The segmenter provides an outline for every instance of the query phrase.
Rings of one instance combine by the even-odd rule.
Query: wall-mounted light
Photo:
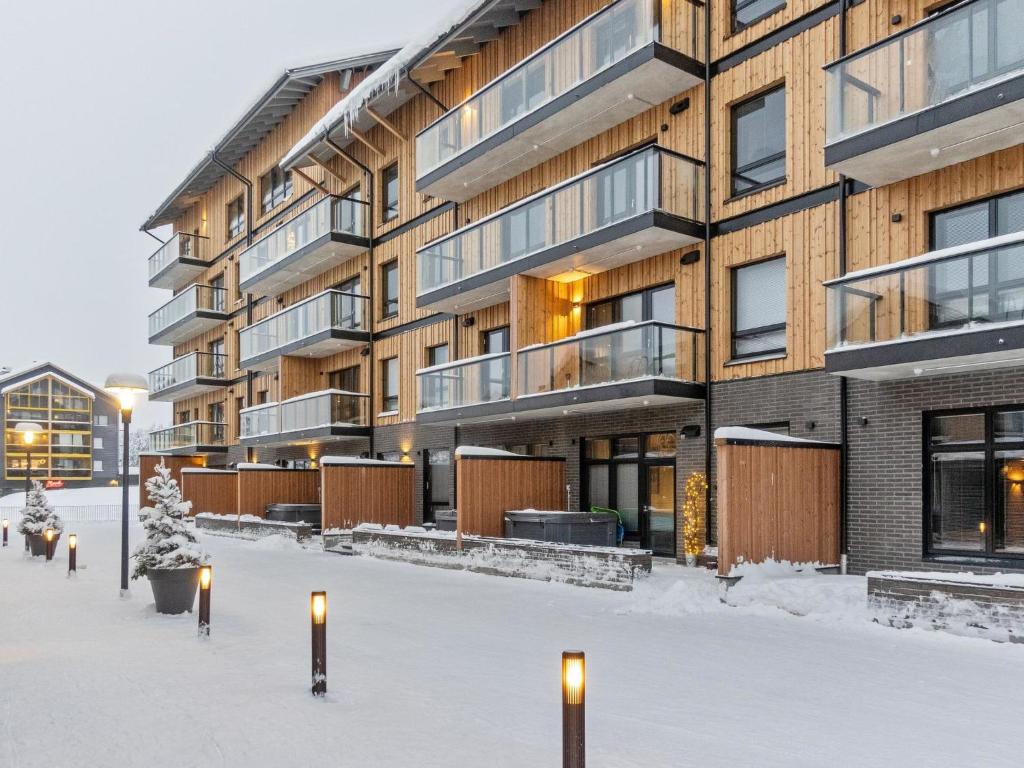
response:
[[[684,98],[672,104],[669,109],[669,113],[672,115],[676,115],[688,109],[690,105],[689,97],[684,97]]]
[[[684,266],[694,265],[700,261],[701,256],[699,251],[692,251],[684,254],[680,257],[680,264]]]
[[[461,322],[463,327],[466,328],[472,327],[475,323],[475,318],[470,316],[465,316],[467,317],[463,317]]]
[[[44,530],[45,548],[45,561],[51,561],[53,557],[53,553],[55,537],[55,533],[53,528],[47,528]]]
[[[701,425],[686,425],[681,429],[680,434],[685,438],[692,439],[701,436]]]

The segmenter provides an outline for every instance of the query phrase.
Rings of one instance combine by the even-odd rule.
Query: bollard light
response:
[[[563,718],[563,768],[585,768],[585,694],[586,682],[585,657],[583,651],[567,651],[562,653],[562,696]]]
[[[320,591],[311,593],[312,669],[312,692],[314,696],[322,696],[326,694],[326,626],[327,604],[326,592]]]
[[[212,567],[209,565],[200,566],[199,577],[199,584],[200,588],[199,601],[198,632],[200,637],[209,637],[210,633],[210,593],[212,581]]]
[[[69,575],[77,572],[77,534],[71,533],[68,537],[68,546],[69,554],[68,569]]]
[[[2,546],[7,548],[8,544],[9,519],[2,519]]]
[[[44,530],[45,548],[45,557],[46,561],[51,561],[54,553],[54,531],[51,527]]]

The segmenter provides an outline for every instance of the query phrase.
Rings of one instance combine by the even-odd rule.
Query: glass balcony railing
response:
[[[888,342],[931,334],[985,327],[994,323],[1024,322],[1024,232],[980,242],[972,246],[951,248],[887,266],[852,273],[845,277],[827,282],[827,328],[829,349],[834,349],[849,345]]]
[[[239,335],[240,357],[242,361],[250,360],[317,334],[334,329],[353,331],[367,330],[364,324],[367,313],[368,296],[329,290],[285,309],[240,331]]]
[[[661,377],[680,381],[697,382],[703,380],[699,363],[702,331],[654,321],[627,326],[594,330],[549,344],[523,349],[518,352],[519,397],[590,386],[595,386],[652,377]]]
[[[659,210],[696,222],[703,218],[704,164],[665,149],[650,147],[612,161],[511,206],[427,245],[417,252],[418,294],[422,294],[591,233],[644,213]]]
[[[994,83],[1024,69],[1024,0],[976,0],[932,16],[904,31],[827,66],[827,143],[874,128],[902,117],[950,101],[971,91]]]
[[[510,353],[497,353],[427,368],[417,372],[419,398],[417,410],[421,412],[463,407],[505,400],[510,397]]]
[[[206,260],[206,251],[209,240],[205,237],[179,232],[158,249],[149,259],[149,279],[151,280],[178,259],[185,258],[200,260]]]
[[[196,421],[176,425],[150,433],[150,443],[152,450],[159,452],[202,446],[225,446],[225,439],[226,425],[222,423],[203,421]]]
[[[660,42],[697,61],[702,59],[704,14],[702,4],[680,0],[616,0],[535,52],[419,133],[416,139],[417,178],[421,178],[487,138],[602,72],[650,43]]]
[[[356,200],[339,198],[325,198],[258,241],[240,254],[240,282],[244,283],[268,268],[322,237],[334,233],[363,237],[365,230],[366,205]]]
[[[194,381],[199,378],[222,379],[226,377],[227,356],[223,354],[204,353],[194,352],[174,360],[170,363],[149,373],[150,395],[156,394],[180,384]]]
[[[326,390],[304,395],[279,403],[270,403],[241,410],[240,437],[251,438],[319,428],[338,427],[362,427],[368,425],[369,395],[338,390]]]
[[[153,337],[183,319],[199,311],[218,312],[222,313],[226,312],[226,289],[203,285],[193,285],[186,288],[157,310],[149,315],[149,336]]]

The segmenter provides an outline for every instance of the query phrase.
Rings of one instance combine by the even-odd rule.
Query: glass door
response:
[[[447,510],[452,508],[452,502],[450,496],[450,450],[439,450],[424,450],[424,496],[423,519],[424,523],[435,522],[437,510]]]
[[[648,465],[647,470],[646,502],[644,509],[641,543],[642,548],[650,549],[657,555],[666,555],[671,556],[675,554],[675,467],[671,465]]]

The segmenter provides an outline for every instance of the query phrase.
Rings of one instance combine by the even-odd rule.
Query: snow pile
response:
[[[714,433],[714,439],[739,440],[751,442],[763,442],[776,443],[781,442],[812,445],[832,445],[831,443],[795,437],[789,435],[745,427],[738,426],[718,427]]]
[[[969,572],[881,571],[867,572],[867,578],[889,578],[932,581],[949,584],[972,584],[995,587],[1024,588],[1024,574],[1011,574],[998,572],[993,574],[976,574]]]
[[[480,456],[497,457],[521,457],[523,454],[518,454],[505,450],[494,448],[475,446],[468,446],[465,445],[456,447],[455,454],[456,457]]]
[[[28,495],[26,506],[20,511],[21,518],[17,531],[23,535],[41,535],[47,529],[52,529],[58,533],[63,530],[63,524],[48,500],[42,483],[34,480]]]
[[[203,564],[206,559],[195,535],[186,525],[183,519],[191,508],[191,502],[183,501],[177,482],[171,475],[171,470],[162,462],[155,467],[156,475],[146,481],[146,488],[152,507],[145,507],[140,510],[139,516],[146,534],[145,540],[137,547],[132,555],[137,561],[131,578],[137,579],[147,574],[150,569],[167,569],[196,567]]]
[[[220,514],[204,512],[193,516],[197,519],[201,518],[206,519],[224,520],[228,519],[234,522],[248,522],[261,523],[266,521],[262,518],[256,515],[248,514],[239,515],[235,514]]]
[[[334,465],[377,466],[413,466],[412,464],[351,456],[325,456],[320,459],[320,464],[329,466]]]
[[[865,621],[869,618],[866,609],[866,581],[864,577],[823,574],[816,570],[817,564],[802,564],[770,559],[758,564],[744,563],[734,565],[729,575],[743,577],[725,592],[724,601],[731,606],[759,610],[782,610],[797,616],[832,619],[838,621]]]

